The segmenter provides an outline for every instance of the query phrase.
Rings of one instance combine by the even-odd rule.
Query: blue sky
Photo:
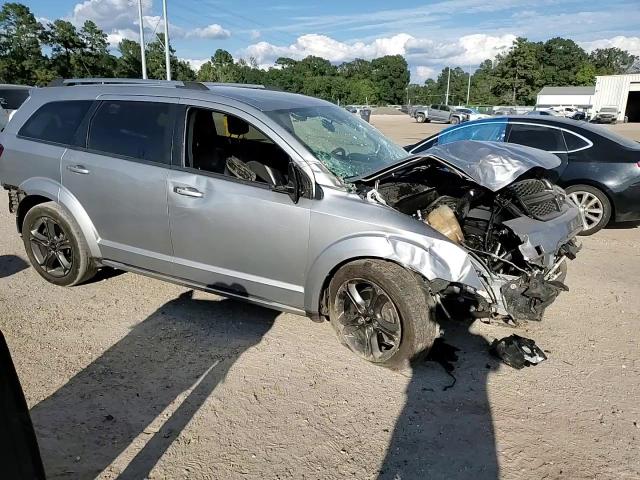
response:
[[[640,56],[640,3],[636,0],[440,0],[433,1],[385,0],[325,0],[318,2],[283,0],[262,1],[168,0],[171,42],[180,58],[187,59],[196,67],[209,58],[217,48],[225,48],[237,58],[254,58],[261,66],[268,67],[279,56],[298,58],[311,54],[322,56],[336,63],[357,58],[371,58],[386,54],[403,54],[411,67],[413,81],[422,81],[437,74],[444,65],[473,68],[485,59],[507,50],[516,36],[524,36],[532,40],[544,40],[556,36],[572,38],[588,50],[599,47],[618,46]],[[114,46],[123,37],[137,39],[137,0],[23,0],[39,19],[65,18],[79,25],[86,19],[91,19],[107,32]],[[149,39],[155,29],[162,31],[162,0],[143,0],[145,29]]]

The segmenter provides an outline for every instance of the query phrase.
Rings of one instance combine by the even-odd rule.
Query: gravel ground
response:
[[[450,377],[440,363],[429,361],[415,365],[411,372],[395,373],[363,363],[339,345],[328,325],[212,296],[132,274],[102,273],[95,282],[68,290],[45,283],[28,265],[4,196],[0,201],[0,326],[8,340],[32,414],[49,478],[204,478],[295,479],[558,478],[632,479],[640,477],[640,274],[640,227],[610,228],[584,240],[584,250],[570,266],[567,282],[571,288],[548,310],[545,320],[516,330],[504,326],[444,324],[446,347],[438,358],[450,360],[456,382]],[[549,360],[535,367],[517,371],[494,361],[486,351],[491,340],[517,332],[533,339],[548,352]],[[412,123],[407,116],[373,116],[373,123],[399,142],[412,143],[444,126]],[[640,139],[639,125],[616,126],[627,135]]]

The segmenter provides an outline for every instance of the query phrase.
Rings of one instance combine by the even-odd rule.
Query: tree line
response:
[[[229,52],[219,48],[196,73],[187,62],[177,58],[174,49],[170,47],[170,60],[173,79],[263,84],[289,91],[318,97],[342,104],[374,104],[435,103],[444,101],[450,68],[445,67],[435,80],[429,79],[421,85],[409,84],[410,74],[406,60],[400,55],[391,55],[369,60],[357,59],[337,65],[323,58],[312,56],[299,60],[284,57],[277,59],[273,68],[261,69],[253,58],[235,60]],[[17,3],[5,3],[0,10],[0,82],[43,86],[55,78],[107,77],[138,78],[142,76],[140,44],[125,38],[119,44],[115,55],[110,51],[107,36],[93,21],[86,21],[79,29],[70,22],[61,19],[42,25],[27,6]],[[524,38],[518,38],[509,52],[483,62],[471,76],[470,104],[533,104],[538,91],[545,85],[592,85],[596,75],[624,73],[638,58],[618,48],[599,49],[588,54],[572,40],[557,37],[544,42],[531,42]],[[148,78],[161,79],[165,77],[164,36],[159,34],[145,46]],[[465,103],[469,74],[458,67],[450,71],[450,104]]]

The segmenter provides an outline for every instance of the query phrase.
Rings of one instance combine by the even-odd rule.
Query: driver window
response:
[[[286,185],[289,156],[277,145],[260,131],[244,120],[229,114],[206,109],[192,108],[188,110],[185,149],[185,166],[199,170],[272,186]]]

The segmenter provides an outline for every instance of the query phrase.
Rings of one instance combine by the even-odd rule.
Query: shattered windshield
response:
[[[342,180],[348,177],[362,176],[368,173],[394,163],[407,156],[407,152],[401,147],[385,137],[377,130],[356,116],[336,106],[314,106],[266,112],[270,117],[296,137],[319,160],[335,175]]]

